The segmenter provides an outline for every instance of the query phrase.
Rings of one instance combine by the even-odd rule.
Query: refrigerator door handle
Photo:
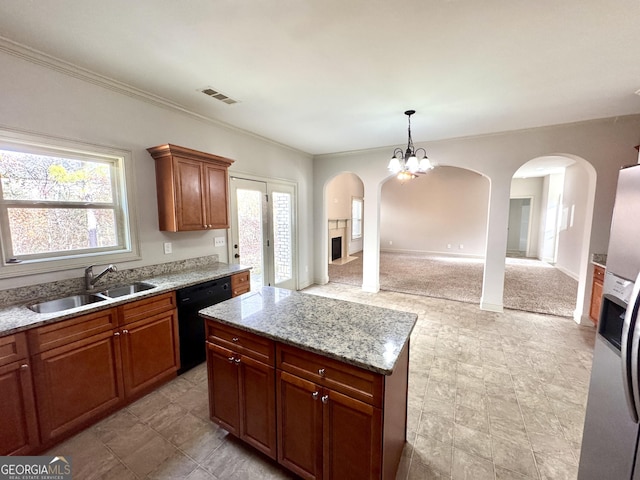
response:
[[[640,348],[640,327],[637,322],[639,303],[640,305],[640,272],[635,283],[633,289],[626,311],[623,326],[621,352],[623,378],[623,382],[625,389],[625,395],[629,409],[630,414],[634,422],[638,423],[638,412],[640,412],[640,392],[639,377],[640,369],[638,364]]]

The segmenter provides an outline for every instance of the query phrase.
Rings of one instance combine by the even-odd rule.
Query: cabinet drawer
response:
[[[234,297],[250,291],[250,274],[248,270],[247,272],[243,272],[232,275],[231,279],[232,293]]]
[[[122,325],[130,323],[142,319],[147,318],[158,313],[176,308],[175,292],[174,291],[162,294],[125,304],[119,307],[121,314],[121,319]]]
[[[384,376],[332,359],[287,345],[278,344],[276,350],[277,368],[288,372],[357,399],[374,406],[381,407],[383,402],[383,394]]]
[[[24,332],[6,336],[0,338],[0,366],[7,365],[7,364],[27,358],[28,354],[26,335]]]
[[[602,282],[604,281],[605,269],[597,265],[594,265],[593,276],[593,280]]]
[[[112,308],[62,321],[28,330],[28,337],[29,347],[31,354],[42,352],[107,331],[117,328],[117,310]]]
[[[275,366],[275,345],[273,341],[239,329],[213,321],[207,319],[207,340],[213,344],[221,346],[235,352],[248,356],[271,366]]]

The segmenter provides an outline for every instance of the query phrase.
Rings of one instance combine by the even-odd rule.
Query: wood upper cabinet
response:
[[[145,393],[155,386],[175,376],[180,364],[178,327],[175,297],[175,292],[170,292],[134,302],[129,303],[119,307],[119,314],[122,327],[118,331],[121,343],[122,364],[125,393],[128,401]]]
[[[29,359],[25,332],[0,338],[0,393],[0,418],[2,418],[2,428],[0,428],[0,455],[27,455],[36,448],[39,443],[37,421],[32,383],[31,367]]]
[[[147,149],[156,162],[156,179],[160,230],[169,231],[186,231],[229,228],[228,193],[228,168],[234,161],[229,159],[169,144]]]
[[[100,417],[116,408],[124,402],[124,394],[120,358],[120,346],[114,331],[110,329],[93,335],[96,325],[110,325],[115,323],[117,309],[110,309],[34,329],[28,332],[31,344],[38,353],[33,358],[33,373],[42,444],[49,444],[85,427]],[[82,336],[83,326],[86,333]]]
[[[207,359],[209,384],[210,414],[211,419],[228,431],[272,458],[276,459],[276,428],[274,346],[271,341],[231,327],[207,321]]]
[[[593,274],[590,309],[590,317],[596,326],[598,322],[601,308],[605,270],[604,268],[598,265],[593,265]]]

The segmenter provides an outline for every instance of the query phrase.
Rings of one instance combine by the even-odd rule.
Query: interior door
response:
[[[295,231],[295,186],[283,183],[262,181],[231,177],[231,196],[230,200],[232,216],[230,258],[231,263],[238,263],[251,267],[251,290],[259,289],[264,285],[293,289],[297,289],[297,281],[295,261],[296,242]]]

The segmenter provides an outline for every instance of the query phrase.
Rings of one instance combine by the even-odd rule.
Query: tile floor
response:
[[[371,294],[346,285],[329,284],[321,287],[311,287],[308,292],[387,307],[413,311],[420,315],[411,340],[410,363],[408,440],[397,479],[468,479],[479,480],[576,479],[595,328],[579,327],[570,319],[510,311],[501,314],[482,311],[475,305],[387,292]],[[255,479],[289,479],[295,477],[236,440],[208,420],[206,369],[201,365],[51,450],[50,454],[72,456],[75,479],[134,479],[151,478],[200,480]]]

